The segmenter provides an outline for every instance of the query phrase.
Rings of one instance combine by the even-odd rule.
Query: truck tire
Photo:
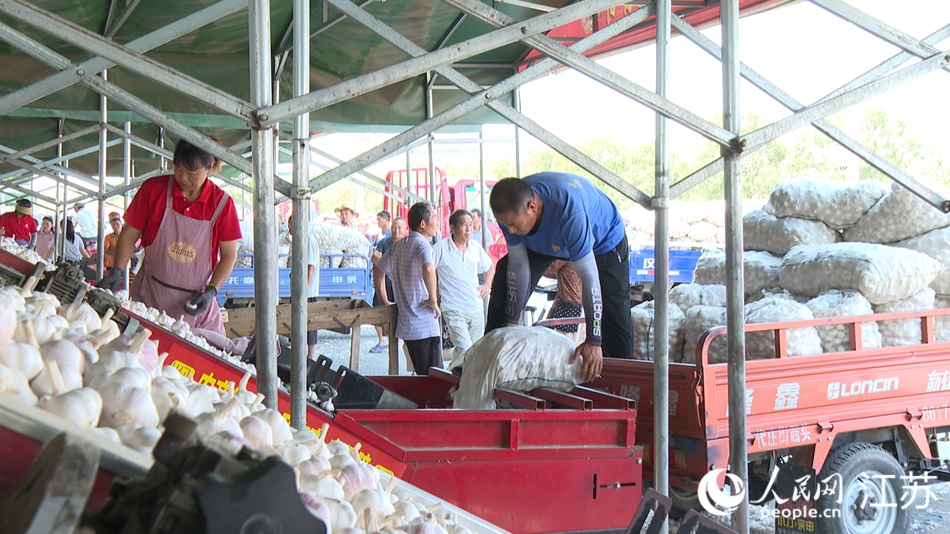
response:
[[[904,471],[893,456],[878,446],[867,443],[853,443],[836,450],[828,457],[818,478],[819,482],[834,475],[840,475],[841,491],[834,495],[823,495],[816,501],[816,532],[832,534],[892,534],[909,532],[911,525],[911,511],[902,506],[901,499]],[[890,504],[893,506],[874,506],[874,504]],[[881,478],[882,474],[893,478]],[[840,494],[841,503],[836,502]],[[825,517],[826,513],[834,517]]]

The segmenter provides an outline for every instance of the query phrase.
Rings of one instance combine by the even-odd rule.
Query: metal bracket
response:
[[[669,209],[669,197],[652,197],[650,200],[650,206],[652,210]]]
[[[913,408],[906,408],[906,417],[908,421],[920,420],[922,417],[922,413],[920,410]]]
[[[300,187],[292,186],[291,189],[291,195],[293,199],[298,200],[307,200],[311,198],[313,191],[309,186]]]
[[[819,428],[819,433],[831,432],[834,428],[834,426],[830,421],[826,420],[818,420],[817,424]]]

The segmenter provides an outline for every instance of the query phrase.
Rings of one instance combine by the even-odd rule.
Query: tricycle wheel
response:
[[[832,453],[826,461],[819,478],[822,488],[830,488],[824,481],[832,476],[829,484],[839,483],[841,488],[823,495],[817,500],[816,531],[831,534],[893,534],[910,532],[911,514],[901,501],[904,472],[894,457],[879,447],[866,443],[855,443],[843,447]],[[840,475],[840,481],[835,481],[836,475]]]
[[[693,510],[702,510],[701,504],[698,498],[698,493],[696,489],[671,486],[669,488],[669,495],[672,500],[672,508],[669,514],[670,518],[679,520],[683,518],[688,511]]]

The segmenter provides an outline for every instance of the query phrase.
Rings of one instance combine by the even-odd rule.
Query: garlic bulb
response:
[[[333,440],[326,444],[326,446],[331,455],[335,456],[339,454],[348,454],[350,449],[348,445],[339,440]]]
[[[0,309],[6,309],[11,310],[15,313],[20,312],[25,310],[25,299],[19,292],[18,288],[11,286],[0,288]]]
[[[346,529],[355,527],[357,518],[352,506],[347,501],[327,498],[319,497],[317,498],[325,503],[330,511],[330,521],[328,522],[331,532],[339,532]]]
[[[29,380],[35,378],[43,369],[43,364],[38,350],[39,346],[33,334],[32,324],[28,321],[20,321],[24,329],[30,342],[26,343],[11,341],[0,349],[0,363],[18,369],[24,373]]]
[[[142,388],[129,385],[128,383],[119,381],[105,386],[100,392],[103,403],[102,417],[99,425],[114,428],[126,426],[145,426],[156,427],[160,421],[157,410],[148,391]]]
[[[98,314],[92,307],[85,303],[75,303],[73,304],[68,304],[59,308],[58,315],[62,316],[68,320],[71,324],[75,321],[80,321],[85,324],[86,332],[90,332],[102,328],[101,318]]]
[[[160,422],[164,422],[171,410],[179,408],[184,409],[190,394],[187,388],[177,380],[171,380],[162,376],[152,378],[151,387],[151,395],[154,403],[159,414]]]
[[[328,461],[324,458],[317,456],[312,456],[311,458],[297,465],[296,470],[300,477],[314,477],[322,473],[331,469]]]
[[[34,406],[38,403],[37,397],[31,388],[28,380],[25,374],[19,369],[0,364],[0,394],[8,394],[13,396],[21,402]]]
[[[140,388],[150,392],[152,379],[150,375],[143,369],[139,367],[123,367],[115,372],[107,375],[101,374],[94,379],[88,386],[100,391],[110,384],[119,382],[123,382],[131,386]]]
[[[252,447],[260,450],[273,447],[273,434],[270,425],[258,417],[247,416],[240,421],[240,425],[245,439]]]
[[[45,365],[43,370],[31,381],[30,385],[32,390],[38,397],[60,395],[76,387],[68,388],[58,365],[54,360]],[[79,386],[81,388],[81,376]]]
[[[409,534],[447,534],[446,530],[440,525],[435,517],[433,513],[427,513],[425,516],[420,518],[406,526],[405,531]]]
[[[156,428],[144,426],[132,427],[119,427],[117,430],[123,444],[146,455],[151,455],[153,449],[161,437],[161,433]]]
[[[35,338],[39,344],[43,344],[51,340],[57,332],[47,319],[26,313],[17,314],[20,322],[17,326],[13,339],[18,342],[29,343],[29,339],[22,325],[27,321],[33,326]]]
[[[69,324],[67,320],[58,314],[54,314],[47,317],[46,320],[55,331],[60,332],[68,329]]]
[[[103,408],[103,399],[98,392],[90,388],[79,388],[54,397],[41,399],[38,403],[38,407],[72,422],[82,427],[94,427],[98,425]]]
[[[214,412],[204,413],[197,417],[199,423],[197,431],[204,435],[213,435],[221,432],[225,432],[235,437],[243,438],[243,431],[241,426],[237,420],[231,416],[232,412],[239,402],[236,398],[233,398],[225,404],[217,407]]]
[[[383,518],[380,516],[393,514],[395,510],[388,493],[381,489],[377,488],[368,488],[360,491],[351,497],[350,501],[358,517],[362,515],[367,509],[372,511],[376,516],[377,521]],[[344,484],[344,492],[346,486]]]
[[[408,524],[420,516],[419,510],[413,503],[406,501],[399,501],[393,504],[395,510],[394,514],[400,517],[401,521]]]
[[[310,459],[310,454],[309,449],[305,446],[289,442],[277,448],[278,451],[285,460],[293,467],[295,467],[301,463]]]
[[[272,409],[265,409],[254,413],[253,416],[262,419],[270,425],[273,433],[273,443],[278,444],[293,440],[293,435],[288,423],[280,413]]]
[[[0,298],[0,347],[4,346],[8,343],[13,340],[14,334],[18,327],[17,313],[12,306],[5,306],[3,298]]]
[[[307,492],[301,492],[301,500],[310,511],[321,519],[328,525],[330,524],[331,514],[329,507],[325,502],[319,499],[317,495]]]
[[[189,415],[196,417],[205,413],[213,413],[215,410],[213,402],[217,395],[216,391],[211,387],[192,382],[187,385],[189,393],[185,410]]]
[[[61,367],[71,367],[81,375],[85,369],[85,360],[82,350],[75,344],[70,341],[61,339],[47,342],[41,345],[40,349],[41,355],[44,361],[49,362],[55,361]]]
[[[366,464],[360,463],[353,463],[343,467],[340,471],[339,479],[342,483],[346,500],[351,500],[358,493],[365,489],[375,488],[376,484],[375,473],[376,469]]]

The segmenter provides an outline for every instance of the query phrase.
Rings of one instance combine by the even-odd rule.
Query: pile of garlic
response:
[[[193,333],[189,324],[185,321],[183,316],[176,319],[153,307],[148,306],[141,302],[130,300],[127,291],[122,290],[114,293],[121,306],[137,315],[162,327],[175,335],[184,339],[244,370],[256,375],[255,365],[246,363],[240,358],[228,352],[223,351],[212,345],[203,337]]]
[[[295,468],[302,501],[334,531],[371,532],[394,530],[409,533],[464,534],[470,531],[451,517],[443,517],[410,499],[401,499],[393,492],[394,478],[385,488],[380,482],[380,471],[359,459],[359,442],[353,449],[338,440],[327,443],[312,430],[294,430],[281,413],[263,406],[263,396],[245,391],[251,373],[247,371],[237,389],[231,382],[227,391],[203,385],[163,364],[167,354],[160,355],[148,329],[133,335],[121,335],[111,316],[101,317],[85,303],[61,306],[54,295],[5,286],[0,289],[0,393],[59,416],[115,442],[149,455],[161,436],[163,422],[174,408],[199,420],[198,431],[208,435],[225,433],[232,439],[271,455],[278,455]],[[326,437],[329,425],[323,425],[320,435]]]
[[[33,250],[21,245],[17,244],[13,238],[3,237],[0,240],[0,249],[15,255],[31,263],[41,263],[46,271],[54,270],[55,266],[45,261]]]

